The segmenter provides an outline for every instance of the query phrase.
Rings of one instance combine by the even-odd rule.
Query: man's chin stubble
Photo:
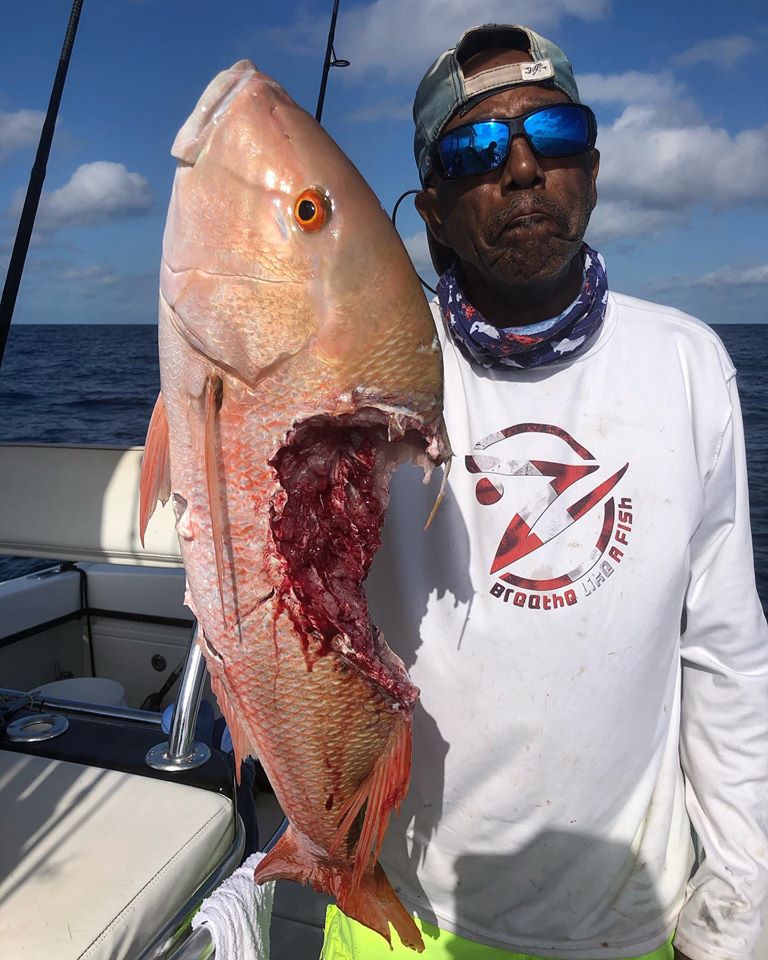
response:
[[[541,242],[526,241],[503,247],[498,253],[487,258],[486,275],[506,285],[523,286],[530,284],[545,284],[555,282],[563,276],[573,258],[579,251],[582,242],[553,237],[549,237]]]

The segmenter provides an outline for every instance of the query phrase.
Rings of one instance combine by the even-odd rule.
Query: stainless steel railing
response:
[[[194,740],[194,733],[205,679],[206,665],[201,649],[197,641],[199,626],[195,624],[175,706],[169,740],[159,744],[149,750],[146,756],[146,762],[151,768],[171,772],[175,772],[192,769],[206,763],[211,755],[210,748],[205,744]]]

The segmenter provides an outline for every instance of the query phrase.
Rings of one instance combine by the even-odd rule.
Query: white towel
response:
[[[270,939],[269,934],[275,886],[274,881],[256,885],[253,879],[255,868],[265,854],[254,853],[204,901],[192,921],[193,930],[203,925],[208,926],[216,952],[216,960],[268,960],[270,951]]]

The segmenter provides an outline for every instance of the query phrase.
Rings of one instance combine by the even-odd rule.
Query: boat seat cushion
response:
[[[181,560],[172,504],[158,505],[147,528],[144,547],[139,540],[139,489],[143,448],[41,444],[0,444],[0,475],[3,479],[3,496],[0,500],[0,553],[43,558],[180,567]]]
[[[14,956],[40,960],[134,960],[228,852],[234,832],[232,804],[226,797],[190,786],[78,764],[0,750],[0,941]]]

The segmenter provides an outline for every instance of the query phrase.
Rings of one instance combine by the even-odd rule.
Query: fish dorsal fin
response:
[[[148,428],[142,465],[140,487],[140,539],[143,546],[147,526],[159,500],[163,505],[169,500],[171,489],[169,455],[169,438],[167,417],[162,393],[160,393],[155,404]]]
[[[387,749],[355,792],[346,802],[340,812],[339,826],[328,855],[333,856],[348,834],[364,805],[363,823],[357,845],[350,891],[354,895],[364,874],[378,858],[391,813],[398,810],[408,788],[411,766],[412,722],[410,717],[403,716]]]

